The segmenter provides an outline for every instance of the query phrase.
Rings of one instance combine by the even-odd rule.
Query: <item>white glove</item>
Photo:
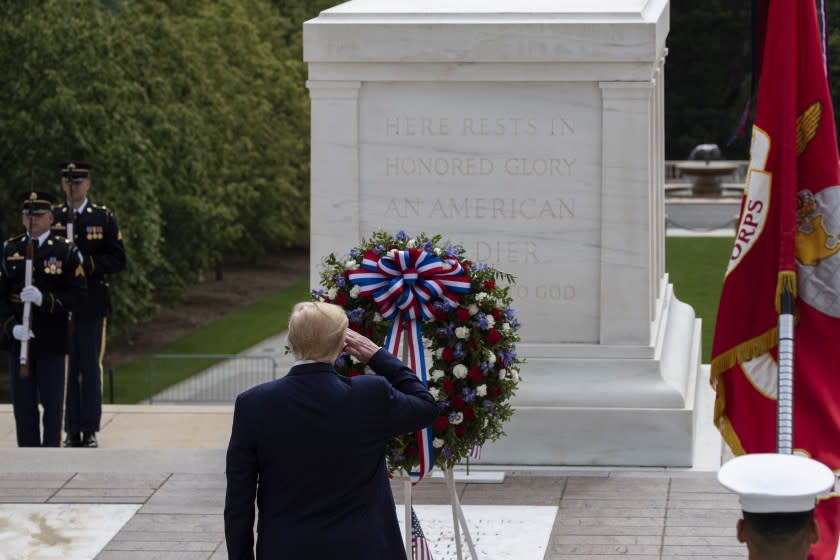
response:
[[[35,337],[30,329],[26,329],[21,325],[14,325],[12,332],[14,338],[20,341],[28,340]]]
[[[37,306],[42,306],[43,296],[41,292],[38,288],[33,285],[31,285],[23,288],[20,295],[21,301],[25,303],[28,302],[34,303]]]

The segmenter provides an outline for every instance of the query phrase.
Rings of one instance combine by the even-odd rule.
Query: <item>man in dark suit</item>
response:
[[[22,447],[41,446],[60,447],[65,392],[68,314],[85,295],[86,283],[81,258],[76,248],[64,238],[49,231],[52,221],[51,206],[55,199],[50,193],[28,192],[23,197],[23,223],[28,232],[12,238],[4,243],[0,265],[0,346],[9,352],[10,383],[18,445]],[[31,285],[25,286],[27,246],[31,238],[34,248]],[[27,375],[22,375],[20,364],[21,343],[27,341]],[[31,304],[31,327],[21,322],[25,303]],[[38,404],[43,406],[43,442],[41,438]]]
[[[347,329],[348,321],[342,308],[328,303],[308,302],[296,304],[289,322],[288,343],[297,361],[284,378],[257,386],[239,395],[235,405],[231,438],[227,453],[227,488],[224,515],[227,550],[230,560],[254,559],[254,499],[258,506],[256,558],[371,560],[406,559],[386,470],[385,443],[395,435],[416,431],[432,423],[439,413],[434,399],[410,369],[365,337]],[[360,361],[366,362],[376,374],[344,378],[332,366],[342,348]]]
[[[100,429],[102,410],[102,357],[105,352],[105,339],[107,316],[110,310],[107,276],[125,270],[126,256],[122,237],[113,212],[106,207],[95,204],[87,197],[91,184],[92,165],[81,161],[70,161],[61,164],[61,184],[68,202],[54,210],[54,231],[67,236],[72,223],[73,235],[71,240],[82,254],[88,285],[88,296],[74,313],[69,354],[65,425],[67,436],[64,443],[68,447],[98,447],[96,434]]]

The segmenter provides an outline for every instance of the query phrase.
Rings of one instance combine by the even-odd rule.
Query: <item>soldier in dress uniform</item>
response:
[[[86,281],[80,255],[68,240],[50,231],[53,219],[51,208],[56,199],[53,194],[35,191],[22,195],[23,224],[28,232],[7,240],[3,246],[0,275],[0,346],[9,352],[10,384],[18,445],[22,447],[60,447],[65,396],[68,313],[86,294]],[[25,277],[27,246],[30,236],[33,241],[32,281],[30,286],[25,286]],[[27,373],[22,375],[20,360],[21,343],[28,340]],[[31,304],[31,327],[22,324],[23,309],[26,302]],[[43,442],[41,437],[38,404],[43,406]]]
[[[833,488],[835,483],[834,473],[825,465],[812,459],[796,455],[772,454],[749,454],[734,458],[722,466],[718,474],[718,479],[723,486],[737,494],[742,508],[743,518],[737,522],[737,537],[739,542],[746,543],[750,560],[806,560],[812,545],[819,541],[819,530],[813,516],[816,499]]]
[[[122,237],[113,212],[106,207],[94,204],[87,196],[91,185],[91,165],[81,161],[72,161],[61,164],[61,184],[68,202],[54,209],[55,220],[54,231],[67,233],[68,223],[72,223],[73,235],[72,241],[81,253],[88,284],[88,297],[73,314],[65,423],[65,447],[98,447],[96,432],[100,430],[102,407],[102,361],[105,351],[106,318],[110,309],[107,275],[125,270],[126,256]]]

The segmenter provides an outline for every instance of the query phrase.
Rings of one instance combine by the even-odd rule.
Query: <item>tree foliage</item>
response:
[[[671,27],[667,43],[669,50],[666,63],[666,159],[685,159],[693,147],[702,143],[717,143],[728,159],[748,159],[750,138],[749,125],[754,114],[755,104],[753,99],[748,125],[742,137],[729,143],[749,100],[752,82],[753,48],[751,2],[746,2],[671,0]],[[840,86],[840,0],[826,0],[828,20],[828,54],[831,88],[836,120]],[[780,41],[780,38],[768,37],[766,41]]]
[[[234,254],[254,257],[308,242],[308,102],[300,42],[300,24],[318,7],[303,0],[275,5],[263,0],[178,1],[8,0],[0,17],[0,61],[5,69],[5,87],[0,89],[0,157],[5,173],[0,179],[0,201],[5,209],[7,235],[20,231],[17,194],[35,187],[60,193],[58,163],[72,157],[94,163],[92,199],[115,209],[130,257],[128,271],[112,278],[115,315],[111,323],[119,326],[144,317],[160,302],[176,298],[225,255]]]
[[[746,158],[748,148],[749,132],[745,140],[726,146],[749,97],[751,62],[751,3],[714,0],[695,2],[688,0],[673,0],[671,4],[671,21],[665,70],[666,159],[685,159],[693,147],[702,143],[714,143],[719,145],[728,159]]]

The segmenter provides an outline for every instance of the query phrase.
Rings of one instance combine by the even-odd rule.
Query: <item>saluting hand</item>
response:
[[[363,363],[367,363],[370,359],[380,348],[380,347],[366,337],[348,328],[345,335],[345,343],[344,350]]]

